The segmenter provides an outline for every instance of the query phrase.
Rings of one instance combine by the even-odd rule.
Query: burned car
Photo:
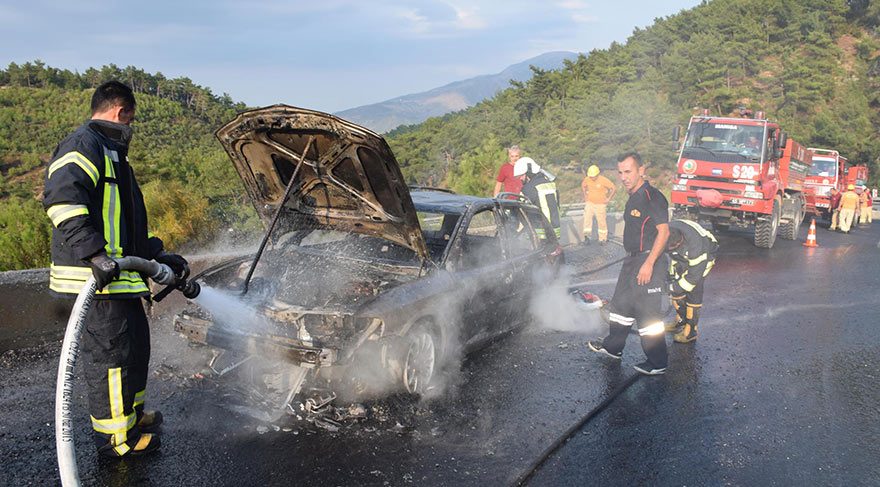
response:
[[[248,357],[273,360],[280,368],[295,371],[281,379],[289,400],[309,375],[337,383],[354,382],[365,388],[379,377],[393,388],[418,394],[426,392],[443,364],[481,346],[528,321],[528,302],[536,286],[546,286],[563,259],[561,248],[540,210],[524,201],[459,195],[443,190],[408,187],[385,139],[368,130],[328,114],[282,105],[242,113],[217,132],[268,231],[258,251],[207,269],[197,277],[204,289],[195,304],[175,317],[175,328],[191,340]],[[247,307],[244,313],[209,306],[203,298],[214,291],[233,296]]]

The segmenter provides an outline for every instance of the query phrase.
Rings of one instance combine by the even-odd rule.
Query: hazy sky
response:
[[[106,64],[131,65],[170,77],[186,76],[218,94],[229,93],[233,99],[255,106],[281,102],[326,111],[336,111],[428,89],[476,75],[497,73],[508,66],[547,51],[559,50],[583,52],[606,47],[613,41],[624,41],[636,27],[646,27],[656,19],[699,4],[700,0],[539,1],[495,0],[406,1],[400,0],[316,0],[310,1],[240,0],[186,1],[151,0],[142,2],[100,1],[0,0],[0,66],[39,59],[51,66],[80,71]]]

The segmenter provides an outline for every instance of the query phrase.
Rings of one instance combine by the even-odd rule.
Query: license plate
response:
[[[746,199],[734,198],[729,201],[733,204],[743,206],[752,205],[756,202],[754,200]]]
[[[825,208],[829,208],[830,206],[830,204],[824,203],[816,203],[815,207]]]

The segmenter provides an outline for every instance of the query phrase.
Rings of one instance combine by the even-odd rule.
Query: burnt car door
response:
[[[510,298],[507,306],[512,318],[507,322],[513,325],[525,323],[529,318],[529,307],[535,292],[549,285],[556,275],[556,269],[551,261],[559,246],[554,234],[539,208],[524,206],[511,202],[503,202],[501,208],[504,234],[503,238],[507,257],[512,274],[509,290]],[[544,238],[538,238],[538,228],[543,229]]]
[[[507,287],[512,278],[512,274],[505,259],[498,216],[493,206],[481,208],[469,213],[456,235],[447,260],[447,265],[458,285],[457,293],[460,297],[461,323],[462,341],[468,345],[474,345],[494,336],[497,321],[507,319],[506,308],[500,303],[506,299]]]

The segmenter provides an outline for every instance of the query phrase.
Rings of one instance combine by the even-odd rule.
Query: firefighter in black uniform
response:
[[[671,258],[669,272],[672,303],[676,311],[676,322],[666,326],[668,331],[675,332],[673,339],[679,343],[688,343],[697,340],[697,329],[702,303],[704,280],[714,265],[719,246],[714,236],[697,223],[689,220],[672,220],[669,225],[670,233],[667,245],[667,250]]]
[[[522,157],[516,161],[513,171],[513,175],[524,179],[521,192],[531,203],[539,208],[550,223],[557,239],[561,237],[560,200],[556,184],[550,180],[542,169],[532,158]],[[536,229],[536,234],[540,239],[545,239],[544,228]]]
[[[644,180],[644,167],[638,152],[628,152],[618,158],[618,175],[629,195],[624,212],[624,249],[628,254],[624,260],[613,296],[608,306],[609,334],[604,339],[587,342],[592,351],[602,353],[617,360],[621,359],[627,336],[633,324],[637,324],[642,346],[647,360],[633,367],[639,372],[648,375],[664,374],[667,366],[667,352],[661,308],[666,289],[667,264],[664,253],[669,232],[668,223],[668,202],[661,192]]]
[[[129,126],[135,115],[135,99],[130,87],[110,80],[97,88],[91,100],[92,118],[59,143],[54,152],[46,174],[43,204],[53,225],[51,249],[50,290],[68,296],[79,294],[89,277],[94,276],[98,290],[86,316],[83,342],[90,417],[99,454],[115,457],[144,454],[159,449],[160,441],[155,431],[162,420],[161,412],[144,410],[150,346],[149,328],[141,299],[150,295],[145,278],[136,272],[121,271],[114,258],[136,256],[165,263],[180,276],[188,264],[180,255],[164,253],[162,240],[148,233],[146,211],[142,195],[129,164],[127,154],[132,132]]]

